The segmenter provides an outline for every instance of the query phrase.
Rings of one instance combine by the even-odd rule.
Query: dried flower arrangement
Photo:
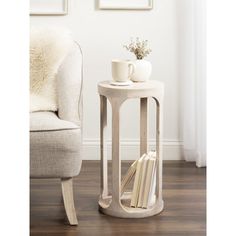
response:
[[[129,51],[135,54],[136,58],[139,60],[140,60],[147,56],[152,51],[148,46],[148,40],[142,40],[141,42],[137,36],[136,41],[133,41],[132,37],[131,40],[130,44],[126,45],[124,45],[124,49],[125,48]]]

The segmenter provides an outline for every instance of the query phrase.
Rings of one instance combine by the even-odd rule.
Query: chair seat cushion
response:
[[[55,113],[51,112],[36,112],[30,114],[30,171],[31,177],[44,178],[50,177],[48,178],[56,177],[54,178],[72,177],[78,175],[80,170],[81,164],[81,131],[80,127],[71,122],[66,121],[59,119]]]
[[[74,129],[78,129],[79,127],[75,124],[71,122],[59,119],[55,112],[34,112],[32,113],[30,113],[30,131],[46,131]]]

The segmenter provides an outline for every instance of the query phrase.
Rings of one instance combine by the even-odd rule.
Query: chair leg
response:
[[[68,220],[71,226],[72,225],[78,225],[78,223],[75,209],[73,195],[73,179],[71,178],[63,178],[62,180],[61,178],[62,192],[64,204],[65,209]]]

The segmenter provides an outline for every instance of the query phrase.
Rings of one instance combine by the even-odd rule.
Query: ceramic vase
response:
[[[146,60],[140,59],[142,60],[137,60],[134,62],[135,66],[135,70],[132,76],[131,75],[131,80],[135,82],[144,82],[148,80],[150,78],[152,70],[152,66],[150,62]]]

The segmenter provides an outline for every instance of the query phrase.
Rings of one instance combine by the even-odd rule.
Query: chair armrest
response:
[[[78,125],[82,127],[82,107],[83,109],[82,100],[83,76],[83,62],[82,51],[78,43],[76,41],[71,51],[67,56],[58,70],[57,79],[58,114],[59,118],[65,120],[73,122]]]

